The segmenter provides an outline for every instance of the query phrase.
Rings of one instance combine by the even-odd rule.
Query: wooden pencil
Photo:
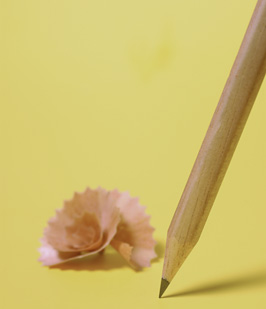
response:
[[[200,236],[231,159],[240,137],[258,92],[266,71],[266,0],[259,0],[257,4],[233,66],[203,142],[184,190],[179,203],[168,230],[164,263],[159,297],[161,297],[171,281],[197,242]]]

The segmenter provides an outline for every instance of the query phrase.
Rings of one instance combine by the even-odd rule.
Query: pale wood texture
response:
[[[266,66],[266,0],[259,0],[256,7],[244,38],[221,97],[212,119],[204,140],[173,218],[168,231],[164,264],[162,278],[170,282],[192,249],[198,241],[222,181],[247,119],[265,74]]]

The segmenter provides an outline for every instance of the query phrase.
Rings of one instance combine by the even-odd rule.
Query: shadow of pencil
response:
[[[50,269],[70,270],[81,271],[88,271],[103,270],[108,271],[106,270],[120,269],[125,267],[130,268],[129,264],[112,248],[107,248],[104,253],[100,253],[71,261],[56,265],[50,267]],[[155,263],[159,261],[163,256],[164,248],[161,242],[157,241],[155,249],[157,256],[151,263]],[[134,271],[138,271],[141,269],[134,269]]]
[[[172,294],[164,297],[164,298],[177,297],[192,295],[212,294],[225,292],[227,291],[238,290],[246,288],[261,286],[266,286],[266,272],[265,268],[255,272],[248,274],[244,276],[239,276],[235,278],[226,279],[221,281],[208,283],[197,287],[197,286],[191,289]]]

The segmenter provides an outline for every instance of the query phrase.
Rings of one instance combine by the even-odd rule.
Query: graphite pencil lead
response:
[[[170,283],[170,281],[169,283],[166,279],[162,278],[161,280],[161,284],[160,289],[159,298],[161,298],[161,297],[167,288]]]

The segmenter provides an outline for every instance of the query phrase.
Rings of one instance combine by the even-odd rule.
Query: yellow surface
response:
[[[266,206],[265,188],[266,170],[266,86],[264,82],[199,243],[193,251],[169,287],[163,299],[158,298],[166,232],[238,49],[256,2],[239,0],[213,1],[209,0],[193,1],[114,0],[110,1],[62,1],[10,0],[1,2],[1,69],[0,73],[1,127],[0,133],[1,149],[0,239],[1,243],[0,308],[18,308],[125,308],[266,308]],[[54,210],[61,207],[64,199],[71,198],[74,191],[82,191],[88,186],[94,188],[99,185],[108,189],[129,190],[132,196],[138,196],[152,218],[159,257],[150,268],[136,274],[113,251],[103,257],[94,257],[67,270],[44,268],[37,262],[39,241],[48,218],[54,215]]]

